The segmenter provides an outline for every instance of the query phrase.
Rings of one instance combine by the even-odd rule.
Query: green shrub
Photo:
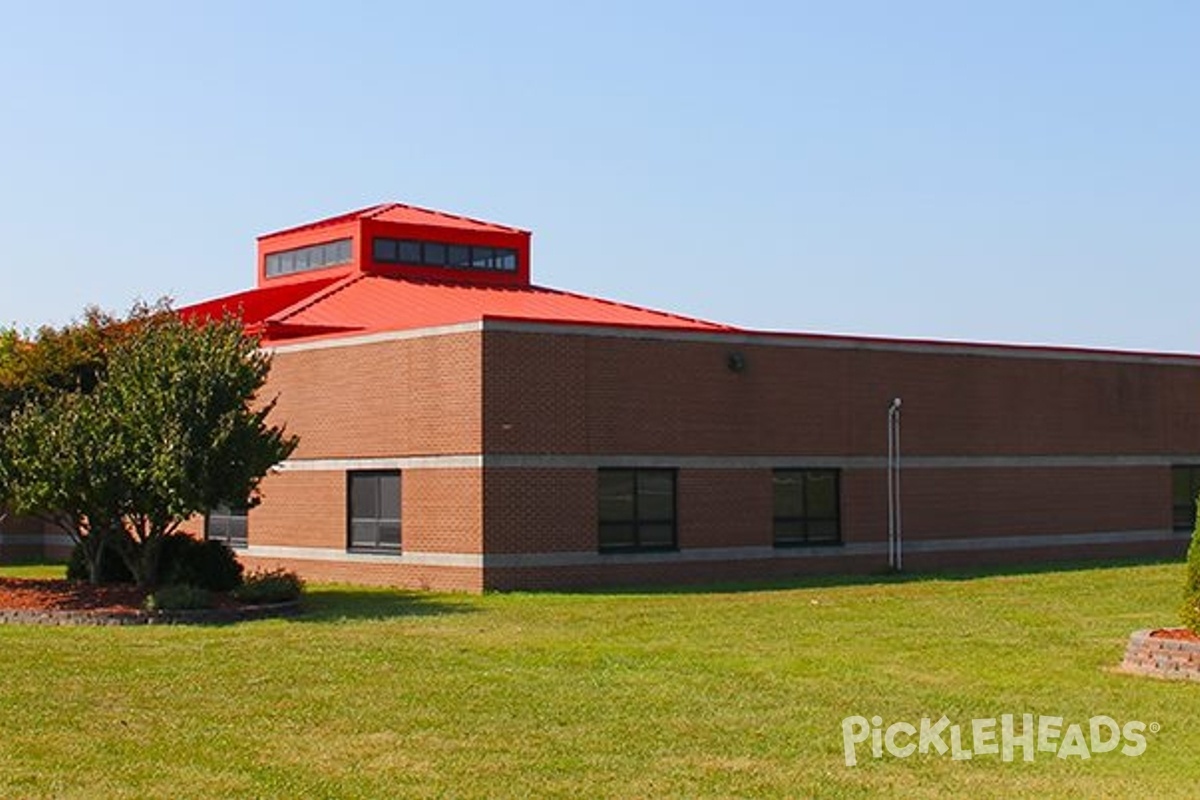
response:
[[[295,600],[300,597],[304,589],[304,582],[296,573],[282,569],[253,572],[245,578],[241,586],[232,591],[232,596],[242,603],[253,604],[275,603]]]
[[[106,545],[101,567],[100,582],[104,584],[123,583],[134,583],[134,578],[124,561],[112,545]],[[70,580],[89,581],[90,576],[82,544],[76,544],[72,550],[66,567],[66,577]]]
[[[215,592],[227,592],[241,585],[242,581],[243,567],[233,550],[224,543],[216,540],[201,540],[186,534],[177,533],[170,536],[163,542],[163,550],[160,556],[160,570],[161,582],[165,584],[185,584],[199,587]]]
[[[164,611],[209,609],[214,606],[212,593],[200,587],[186,584],[174,584],[160,587],[145,599],[145,608],[150,611]]]
[[[1197,521],[1187,555],[1184,601],[1181,611],[1182,624],[1191,631],[1200,635],[1200,513],[1197,514]]]

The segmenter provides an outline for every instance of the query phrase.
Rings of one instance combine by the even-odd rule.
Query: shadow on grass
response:
[[[348,621],[379,620],[452,614],[472,613],[479,610],[470,597],[427,593],[416,591],[346,585],[323,585],[312,588],[305,594],[302,611],[289,621],[300,623],[324,623]]]
[[[806,575],[789,577],[660,586],[639,585],[558,590],[562,594],[603,595],[658,595],[725,594],[850,586],[873,585],[884,587],[889,585],[938,581],[964,581],[990,577],[1017,576],[1149,566],[1183,566],[1182,559],[1169,557],[1135,558],[1067,561],[955,568],[900,573],[882,572],[850,574]]]

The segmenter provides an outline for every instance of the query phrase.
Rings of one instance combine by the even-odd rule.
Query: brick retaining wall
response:
[[[1200,642],[1153,636],[1153,630],[1143,630],[1132,633],[1121,667],[1122,671],[1171,679],[1200,681]]]

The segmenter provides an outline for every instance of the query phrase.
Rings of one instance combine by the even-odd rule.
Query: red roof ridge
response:
[[[700,318],[620,301],[564,290],[539,286],[530,286],[533,288],[566,296],[602,303],[613,306],[641,312],[646,312],[674,319],[696,325],[701,325],[728,331],[741,331],[737,327]]]
[[[494,222],[406,203],[392,202],[373,207],[359,213],[360,218],[374,218],[393,210],[402,209],[413,211],[465,222],[486,227],[517,233],[528,233],[523,229]]]
[[[453,277],[440,278],[426,275],[411,275],[388,273],[371,272],[363,273],[363,277],[374,278],[390,281],[424,285],[479,289],[490,291],[528,292],[532,290],[563,294],[557,290],[550,289],[530,284],[520,284],[480,283]]]
[[[405,210],[472,224],[506,232],[529,233],[522,229],[497,223],[415,205],[395,202],[377,204],[318,220],[260,235],[257,239],[261,241],[289,234],[336,225],[359,219],[374,219],[391,211]]]
[[[266,319],[266,323],[281,323],[290,317],[294,316],[315,305],[329,297],[342,291],[369,275],[358,273],[344,278],[324,287],[290,306],[280,310]]]
[[[338,279],[325,276],[318,276],[313,279],[275,286],[261,286],[239,292],[189,304],[178,309],[178,313],[186,318],[207,316],[214,317],[228,313],[234,313],[243,319],[247,325],[256,325],[275,313],[269,309],[287,303],[281,308],[287,308],[298,303],[327,287]]]
[[[536,284],[517,285],[493,284],[483,285],[470,283],[459,280],[400,275],[371,274],[359,277],[368,277],[415,284],[436,285],[484,289],[490,292],[529,293],[542,293],[569,297],[639,312],[653,314],[691,324],[729,331],[741,331],[737,327],[700,318],[638,305]],[[343,287],[335,285],[325,292],[313,296],[314,300],[323,299]],[[493,315],[495,319],[506,318],[501,315]]]
[[[257,237],[259,241],[297,232],[319,228],[338,224],[362,217],[364,215],[376,212],[388,204],[377,204],[370,206],[318,220],[263,234]]]

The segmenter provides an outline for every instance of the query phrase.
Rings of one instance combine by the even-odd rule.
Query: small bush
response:
[[[238,601],[249,604],[274,603],[297,600],[304,591],[304,582],[296,573],[282,569],[275,569],[264,571],[256,571],[247,576],[240,587],[233,590],[231,594]]]
[[[1184,602],[1181,608],[1181,618],[1184,626],[1200,636],[1200,513],[1198,513],[1197,521],[1187,555]]]
[[[100,581],[102,584],[129,583],[134,582],[134,577],[117,551],[110,545],[106,545],[101,567]],[[82,544],[76,544],[72,550],[66,567],[66,577],[70,580],[89,581],[90,576]]]
[[[163,539],[159,573],[163,584],[189,585],[215,592],[227,592],[242,584],[243,567],[233,550],[223,542],[212,540],[201,540],[184,533],[176,533]]]
[[[145,599],[145,608],[150,611],[164,611],[209,609],[214,606],[212,593],[200,587],[186,584],[163,585]]]

